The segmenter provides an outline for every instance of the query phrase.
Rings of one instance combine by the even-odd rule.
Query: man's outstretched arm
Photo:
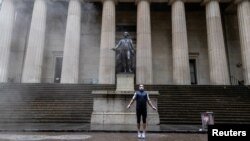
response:
[[[131,108],[130,107],[133,103],[135,99],[136,95],[136,92],[133,97],[127,107],[127,108]]]
[[[152,103],[150,99],[148,93],[147,96],[147,101],[150,106],[155,110],[157,110],[157,109]]]

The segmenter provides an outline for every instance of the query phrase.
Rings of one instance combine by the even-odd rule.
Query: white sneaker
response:
[[[142,136],[142,135],[139,131],[138,133],[138,138],[141,138]]]
[[[141,136],[144,140],[146,136],[145,137],[145,133],[142,133]]]

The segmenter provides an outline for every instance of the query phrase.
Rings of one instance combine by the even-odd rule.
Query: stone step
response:
[[[8,84],[0,83],[0,114],[0,123],[6,122],[13,123],[17,122],[24,123],[28,122],[41,123],[61,123],[66,122],[75,123],[80,122],[85,123],[89,123],[90,121],[91,114],[93,110],[93,98],[91,94],[92,90],[115,90],[115,85],[103,85],[69,84]]]
[[[200,113],[206,111],[213,111],[215,116],[215,121],[223,123],[245,122],[249,122],[250,116],[250,90],[244,86],[173,86],[155,85],[153,86],[149,86],[150,89],[159,89],[160,95],[158,101],[158,109],[160,117],[160,122],[163,123],[179,124],[180,123],[184,124],[195,123],[201,123]]]

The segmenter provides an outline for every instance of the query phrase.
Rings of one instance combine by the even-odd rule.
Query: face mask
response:
[[[141,89],[138,91],[142,92],[145,90]]]

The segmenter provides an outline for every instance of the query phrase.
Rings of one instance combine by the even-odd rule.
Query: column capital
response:
[[[187,0],[169,0],[168,5],[172,5],[173,3],[177,1],[181,1],[185,3]]]
[[[90,2],[92,0],[49,0],[51,1],[68,1],[66,2],[75,1],[86,2]],[[48,1],[48,0],[44,0],[47,1]]]
[[[87,0],[65,0],[69,2],[72,1],[79,1],[80,3],[89,1]],[[58,0],[58,1],[59,1],[60,0]]]
[[[43,2],[47,3],[47,0],[34,0],[34,2],[42,1]]]
[[[216,1],[220,2],[222,0],[202,0],[201,5],[205,5],[210,2],[212,1]]]
[[[250,1],[250,0],[234,0],[234,2],[236,5],[241,3],[245,1]]]
[[[138,2],[142,1],[146,1],[150,3],[151,3],[152,0],[135,0],[135,3],[138,4]]]
[[[103,3],[106,1],[113,1],[116,5],[118,2],[118,0],[101,0],[102,4]]]

